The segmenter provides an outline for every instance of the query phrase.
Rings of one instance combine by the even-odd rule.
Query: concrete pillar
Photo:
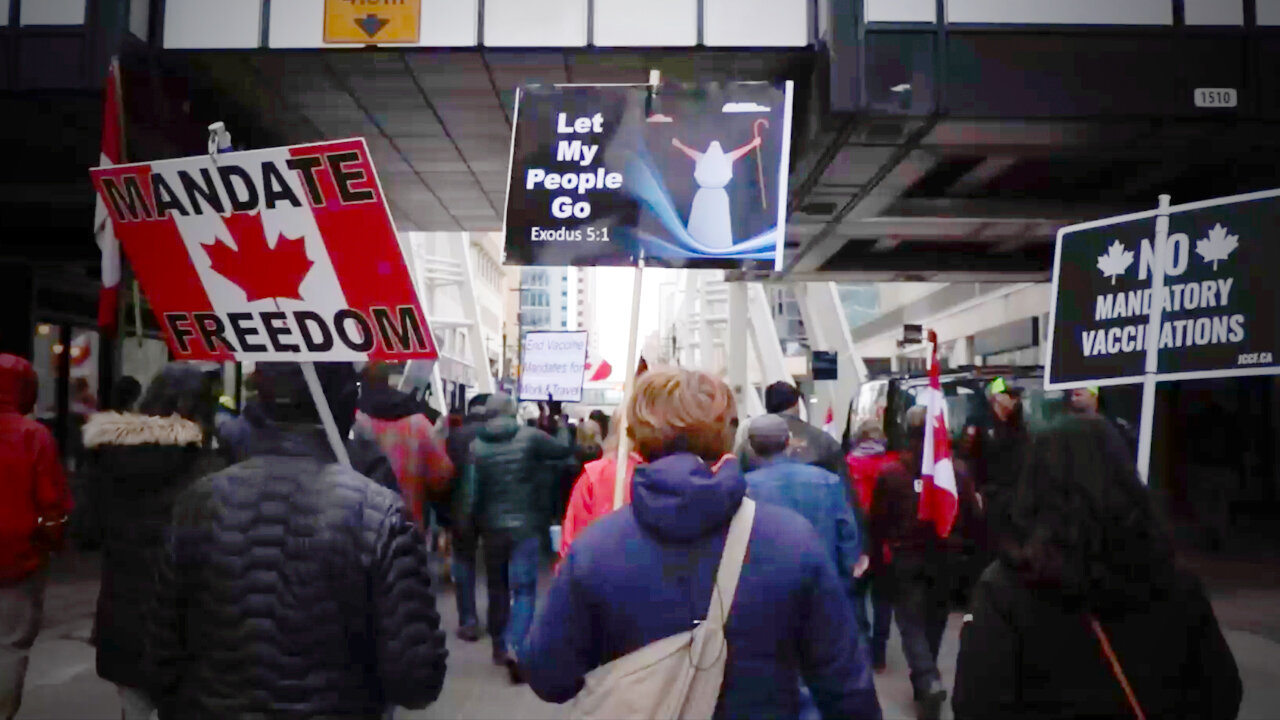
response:
[[[952,355],[952,365],[957,367],[975,364],[974,347],[974,336],[970,335],[956,340],[955,349]]]

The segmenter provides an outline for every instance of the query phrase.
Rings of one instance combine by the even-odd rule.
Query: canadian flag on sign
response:
[[[98,322],[101,333],[108,338],[114,336],[117,330],[118,293],[122,270],[119,244],[105,204],[98,198],[95,208],[94,228],[96,241],[101,251],[101,285],[99,297]],[[109,64],[104,91],[104,109],[100,159],[99,164],[105,167],[124,162],[123,117],[121,99],[119,62],[114,57]]]
[[[932,329],[929,333],[930,351],[930,388],[924,395],[927,408],[922,464],[922,487],[918,507],[918,519],[932,523],[939,537],[948,537],[956,521],[958,506],[958,491],[951,450],[950,436],[946,422],[946,404],[940,381],[940,370],[937,355],[937,335]]]
[[[177,358],[220,360],[376,360],[435,359],[436,350],[363,140],[358,139],[94,169],[91,173],[100,196],[111,215],[118,236]]]

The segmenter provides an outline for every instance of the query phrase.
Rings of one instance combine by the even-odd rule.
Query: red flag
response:
[[[947,428],[945,397],[940,386],[940,370],[937,355],[937,335],[931,330],[928,335],[931,346],[930,369],[930,390],[925,394],[927,409],[922,465],[922,485],[918,513],[919,519],[933,524],[939,537],[948,537],[957,518],[958,493],[951,450],[950,435]]]
[[[612,368],[608,361],[602,359],[599,365],[590,376],[589,381],[594,382],[607,380],[612,373]],[[588,365],[588,369],[590,369],[591,365]]]
[[[826,412],[823,428],[824,432],[833,437],[835,437],[835,429],[833,408],[829,405]]]
[[[117,330],[118,291],[121,278],[121,259],[119,242],[115,234],[113,224],[103,200],[99,195],[95,209],[95,238],[101,252],[101,285],[98,312],[98,322],[100,331],[104,337],[114,336]],[[109,66],[104,95],[103,131],[99,166],[103,167],[121,164],[124,160],[123,121],[118,59],[113,58]]]

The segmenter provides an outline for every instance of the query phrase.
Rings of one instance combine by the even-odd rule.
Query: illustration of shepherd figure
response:
[[[693,239],[707,248],[717,250],[730,248],[734,243],[729,197],[725,188],[733,178],[733,166],[736,161],[762,145],[758,123],[755,137],[751,142],[726,154],[718,141],[712,141],[705,152],[699,152],[685,145],[677,138],[672,138],[672,144],[696,162],[694,177],[699,187],[693,199],[687,223],[687,230]],[[757,165],[761,161],[757,153]]]

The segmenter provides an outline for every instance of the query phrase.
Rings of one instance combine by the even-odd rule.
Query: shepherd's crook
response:
[[[768,119],[762,118],[758,118],[753,125],[753,131],[755,140],[759,141],[756,146],[755,150],[757,161],[758,182],[761,194],[762,206],[764,209],[768,209],[767,200],[767,196],[764,181],[761,146],[762,147],[760,128],[762,124],[765,128],[769,127]]]

